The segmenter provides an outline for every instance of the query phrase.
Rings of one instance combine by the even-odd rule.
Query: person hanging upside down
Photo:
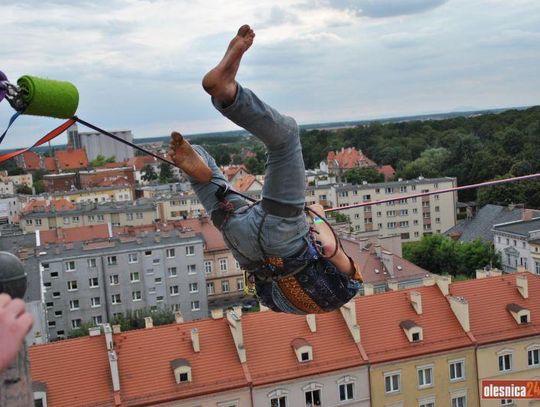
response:
[[[223,195],[230,187],[228,181],[218,168],[214,159],[200,146],[190,144],[177,132],[172,132],[169,156],[188,176],[194,190],[213,222],[222,232],[225,242],[254,285],[260,302],[274,311],[301,314],[321,313],[336,310],[356,295],[362,281],[361,273],[351,259],[346,255],[330,227],[324,221],[324,211],[321,205],[311,205],[310,217],[313,223],[312,228],[305,213],[305,171],[298,126],[293,118],[283,115],[263,102],[250,90],[241,86],[235,79],[242,58],[253,42],[256,33],[247,25],[243,25],[230,43],[222,60],[204,76],[202,83],[204,90],[208,93],[215,108],[231,121],[245,129],[263,142],[267,149],[266,172],[261,201],[251,205],[241,196],[234,194]]]

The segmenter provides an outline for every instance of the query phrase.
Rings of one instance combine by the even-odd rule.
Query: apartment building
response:
[[[65,228],[104,224],[110,224],[114,226],[130,226],[145,225],[153,223],[157,217],[155,204],[151,200],[141,199],[134,201],[108,202],[104,203],[88,202],[73,203],[65,199],[55,200],[33,200],[26,204],[20,216],[20,225],[24,232],[33,232],[37,230],[48,230],[60,227]]]
[[[114,185],[112,186],[96,187],[77,190],[68,190],[51,194],[51,198],[54,199],[64,198],[74,203],[87,202],[98,202],[96,203],[107,202],[132,201],[134,197],[132,188],[128,185]]]
[[[0,194],[0,225],[19,223],[19,216],[21,209],[21,203],[16,195],[4,195]]]
[[[35,386],[34,397],[54,406],[91,405],[127,405],[259,407],[338,406],[476,407],[498,405],[532,406],[529,401],[481,400],[479,396],[480,377],[501,377],[538,378],[538,339],[540,331],[533,318],[526,324],[519,314],[529,310],[531,318],[539,311],[540,277],[526,273],[486,277],[486,272],[480,271],[477,280],[453,283],[446,277],[426,278],[424,287],[356,298],[334,313],[302,316],[270,312],[262,306],[261,312],[244,314],[237,308],[224,314],[219,310],[212,311],[212,318],[157,327],[149,319],[144,330],[121,332],[119,326],[104,327],[104,336],[98,329],[89,337],[30,347],[29,351],[33,378],[40,386]],[[520,306],[520,311],[514,306],[507,309],[508,303]]]
[[[22,186],[26,186],[32,189],[33,185],[33,178],[32,174],[8,175],[8,171],[0,171],[0,182],[12,182],[15,187]]]
[[[130,235],[113,236],[108,225],[67,229],[71,233],[65,236],[62,229],[37,233],[36,238],[39,251],[38,261],[44,293],[43,298],[47,311],[47,326],[50,339],[66,337],[70,331],[78,329],[84,321],[97,326],[112,321],[121,314],[145,308],[156,309],[160,307],[180,312],[186,320],[205,318],[208,312],[205,288],[205,275],[203,269],[203,240],[194,233],[176,230],[171,232],[145,232],[136,236]],[[108,237],[102,236],[109,231]]]
[[[478,368],[478,384],[487,379],[498,380],[525,379],[540,380],[540,327],[538,320],[540,313],[540,277],[527,272],[489,276],[489,273],[479,271],[476,280],[453,283],[450,287],[450,293],[454,298],[461,299],[459,314],[459,318],[462,325],[476,342],[476,361]],[[480,400],[480,406],[485,407],[505,406],[528,407],[538,405],[538,401],[528,400],[504,399],[506,400]]]
[[[349,217],[351,230],[359,232],[377,230],[385,236],[393,234],[400,234],[403,241],[410,241],[419,240],[424,234],[442,233],[456,224],[455,206],[457,201],[456,194],[452,192],[414,198],[402,199],[375,205],[343,210],[339,212]],[[357,185],[345,184],[322,185],[308,187],[306,194],[306,204],[319,203],[327,208],[345,206],[416,194],[424,192],[434,192],[456,186],[456,179],[448,177],[432,179],[419,178],[412,180],[400,180],[393,182]]]
[[[72,147],[84,149],[87,152],[89,160],[94,160],[100,155],[106,157],[114,156],[116,161],[122,161],[130,159],[134,156],[134,149],[127,145],[120,143],[113,139],[105,136],[97,132],[79,132],[76,123],[68,129],[68,142]],[[133,135],[131,130],[122,130],[120,131],[111,131],[115,136],[133,144]]]
[[[538,260],[538,243],[540,240],[540,218],[533,218],[534,214],[533,210],[524,210],[521,220],[497,224],[493,226],[494,242],[495,250],[501,255],[502,267],[505,272],[516,272],[520,267],[533,273],[540,273],[540,263]]]

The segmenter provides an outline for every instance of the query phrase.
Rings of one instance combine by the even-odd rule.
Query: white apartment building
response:
[[[339,212],[349,217],[351,231],[360,232],[378,230],[383,237],[399,233],[403,241],[410,241],[419,240],[424,234],[441,233],[455,225],[456,221],[455,209],[457,201],[457,194],[453,192],[404,199],[400,199],[386,203],[343,210]],[[306,204],[321,203],[325,208],[342,207],[367,202],[377,201],[391,198],[412,195],[424,192],[434,192],[456,186],[456,179],[449,177],[428,179],[421,177],[411,180],[400,180],[393,182],[357,185],[347,184],[339,184],[312,186],[306,190]]]
[[[538,245],[540,238],[540,218],[532,218],[533,212],[526,209],[521,220],[494,225],[493,229],[495,250],[501,255],[502,267],[505,272],[515,272],[522,268],[530,272],[540,274],[540,262],[538,258]]]

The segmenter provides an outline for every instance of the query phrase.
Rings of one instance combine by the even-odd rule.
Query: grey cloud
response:
[[[440,6],[449,0],[328,0],[330,6],[342,9],[348,9],[358,13],[358,15],[375,18],[380,18],[397,16],[421,13]]]
[[[272,6],[265,14],[259,13],[258,17],[262,20],[256,25],[260,28],[263,28],[291,23],[293,24],[299,22],[298,17],[293,13],[289,11],[282,7],[276,6]]]

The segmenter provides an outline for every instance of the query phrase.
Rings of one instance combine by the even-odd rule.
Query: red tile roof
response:
[[[55,157],[57,164],[58,170],[69,170],[83,168],[88,167],[89,164],[85,149],[69,149],[67,150],[59,150],[55,152]]]
[[[94,225],[70,228],[60,228],[44,231],[40,231],[40,240],[42,245],[47,244],[66,243],[70,242],[87,241],[97,239],[109,239],[109,233],[108,224],[102,224],[100,225]]]
[[[56,162],[54,158],[52,157],[43,157],[43,168],[50,172],[56,172],[57,170],[56,166]]]
[[[47,383],[47,397],[48,405],[61,407],[66,406],[109,406],[114,405],[112,393],[112,384],[105,340],[101,337],[88,337],[61,341],[48,344],[31,346],[28,350],[32,371],[32,380]]]
[[[371,363],[380,363],[402,358],[418,356],[431,353],[456,349],[473,345],[454,315],[446,299],[442,294],[437,286],[430,286],[392,292],[357,298],[356,305],[357,319],[361,334],[361,342],[367,353]],[[423,341],[416,343],[410,343],[400,325],[401,321],[411,320],[423,329]],[[408,298],[409,291],[416,291],[421,293],[423,314],[419,315],[415,312]]]
[[[243,171],[248,174],[249,174],[246,167],[242,164],[243,165],[233,165],[225,166],[221,168],[223,173],[227,178],[230,181],[237,174],[241,171]]]
[[[254,386],[289,380],[300,377],[357,366],[367,363],[362,358],[358,349],[349,332],[340,312],[336,311],[331,313],[316,315],[316,322],[317,329],[315,333],[311,332],[306,321],[306,317],[288,314],[268,312],[252,314],[247,314],[242,317],[244,333],[245,346],[247,353],[247,362]],[[296,338],[302,338],[312,346],[314,360],[300,364],[291,345]]]
[[[129,166],[133,166],[134,167],[136,171],[141,171],[146,165],[151,164],[155,164],[159,161],[156,158],[151,156],[146,155],[144,156],[138,156],[131,158],[127,161],[127,165]]]
[[[450,295],[463,297],[469,302],[470,329],[479,344],[502,341],[527,336],[540,334],[540,276],[525,272],[454,283],[450,285]],[[519,325],[506,308],[508,304],[516,304],[531,311],[531,323]],[[519,274],[527,277],[528,284],[529,298],[525,299],[521,296],[516,287],[516,278]]]
[[[114,336],[115,346],[118,350],[121,390],[121,398],[126,405],[147,403],[152,404],[167,400],[178,399],[243,387],[248,385],[236,351],[227,319],[214,320],[209,319],[127,332]],[[170,362],[179,358],[185,359],[191,364],[193,383],[176,384]],[[200,352],[194,352],[190,336],[192,328],[197,328],[199,333]]]
[[[396,173],[395,169],[390,165],[384,165],[379,167],[378,167],[377,171],[383,175],[384,175],[385,179],[385,181],[393,179]]]
[[[250,174],[243,177],[235,183],[234,188],[240,192],[246,192],[252,186],[254,182],[257,182],[256,177]]]
[[[35,170],[40,169],[40,159],[39,155],[31,151],[28,151],[21,154],[22,159],[24,162],[24,168],[30,170]]]
[[[25,213],[36,211],[44,212],[59,211],[64,211],[69,210],[76,209],[76,205],[64,198],[54,199],[49,201],[45,200],[37,200],[35,199],[30,201],[24,206],[23,211]]]
[[[351,168],[370,166],[368,167],[376,166],[376,163],[367,157],[359,150],[353,147],[344,148],[340,151],[332,151],[328,152],[327,157],[327,164],[333,162],[338,168],[343,169],[353,169]]]

